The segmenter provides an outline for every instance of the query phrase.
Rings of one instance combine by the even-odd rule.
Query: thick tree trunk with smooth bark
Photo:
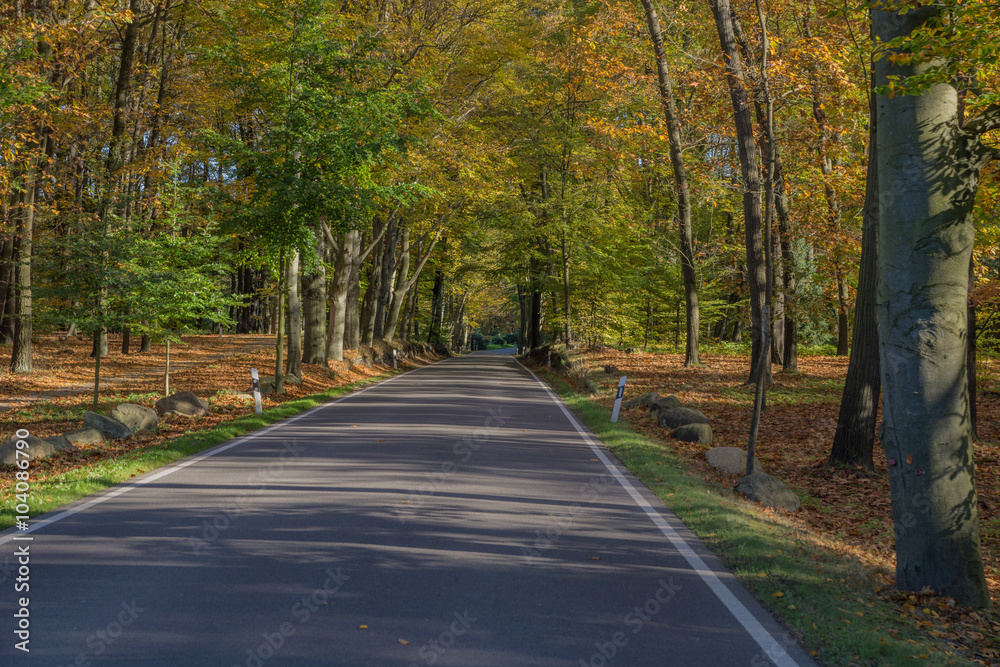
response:
[[[347,304],[345,314],[345,324],[344,349],[360,349],[360,315],[359,311],[360,291],[360,272],[362,260],[361,256],[362,238],[360,232],[354,232],[353,239],[353,251],[351,255],[351,263],[348,277]]]
[[[878,163],[880,196],[878,308],[883,399],[882,443],[888,460],[896,543],[896,583],[904,590],[932,589],[967,606],[990,606],[981,551],[966,363],[968,270],[974,239],[971,213],[984,156],[976,134],[960,126],[958,93],[951,83],[934,84],[921,94],[878,96]],[[902,13],[872,10],[873,33],[883,42],[908,35],[945,10],[939,5],[929,5]],[[894,63],[887,57],[876,62],[876,84],[886,85],[889,76],[909,77],[926,69],[918,60]]]
[[[348,301],[348,289],[353,262],[353,255],[356,244],[355,240],[359,233],[356,229],[345,233],[337,243],[334,267],[334,277],[332,286],[330,290],[330,302],[329,322],[327,336],[327,359],[342,361],[345,347],[345,334],[347,321]]]
[[[326,313],[327,294],[326,271],[324,262],[326,253],[325,240],[321,231],[317,231],[316,265],[313,271],[303,277],[304,315],[304,334],[302,363],[311,364],[325,364],[327,360],[326,331],[327,320]]]
[[[287,265],[287,274],[286,278],[288,299],[288,345],[286,365],[286,372],[297,377],[301,378],[302,344],[301,340],[302,328],[302,307],[299,292],[299,276],[300,254],[297,249],[292,252]]]

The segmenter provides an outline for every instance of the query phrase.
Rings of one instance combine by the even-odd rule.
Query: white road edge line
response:
[[[169,475],[177,471],[223,452],[304,417],[316,411],[335,405],[418,370],[435,365],[429,364],[386,379],[335,400],[316,406],[298,414],[231,441],[227,444],[217,445],[205,452],[186,458],[175,464],[167,464],[158,471],[124,486],[119,487],[59,513],[49,518],[30,522],[27,530],[19,530],[15,527],[6,530],[7,534],[0,534],[0,545],[10,542],[16,537],[26,535],[94,506]]]
[[[556,404],[585,442],[624,489],[643,510],[723,604],[767,655],[779,667],[798,667],[798,663],[790,657],[780,644],[722,582],[718,576],[690,546],[649,503],[621,473],[589,436],[582,425],[561,400],[536,374],[515,359],[536,381]]]

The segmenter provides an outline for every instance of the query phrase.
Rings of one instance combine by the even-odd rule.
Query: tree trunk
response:
[[[990,607],[981,551],[966,363],[968,272],[974,237],[971,213],[982,163],[978,138],[960,127],[958,94],[953,84],[938,83],[919,94],[878,96],[878,162],[880,198],[878,318],[884,407],[881,440],[888,461],[896,542],[896,584],[905,591],[929,588],[966,606]],[[908,35],[945,11],[941,5],[929,5],[902,13],[872,10],[873,33],[884,43]],[[875,64],[876,84],[887,85],[891,75],[904,79],[927,69],[917,56],[914,60],[882,58]]]
[[[331,302],[327,340],[327,357],[342,362],[345,345],[345,336],[348,305],[348,296],[350,277],[353,266],[353,255],[356,246],[355,239],[358,235],[357,229],[345,233],[341,238],[338,244],[335,262],[333,287],[331,291]]]
[[[14,373],[31,373],[33,369],[32,356],[32,331],[33,327],[32,304],[32,244],[35,210],[36,185],[33,176],[25,185],[22,192],[21,205],[17,231],[18,239],[15,290],[16,307],[14,321],[13,344],[10,371]],[[34,166],[30,171],[34,175]]]
[[[322,232],[317,229],[316,266],[313,272],[303,277],[304,312],[305,328],[302,363],[309,364],[325,364],[327,360],[327,333],[326,329],[327,319],[326,315],[327,291],[325,261],[326,255],[325,240]]]
[[[878,248],[879,195],[877,161],[877,118],[873,92],[870,107],[869,150],[863,223],[861,262],[856,299],[853,339],[846,380],[841,401],[837,427],[828,464],[859,466],[867,470],[874,470],[873,452],[877,411],[881,388],[878,342],[879,333],[876,305]]]
[[[288,320],[288,353],[286,361],[286,372],[301,379],[302,333],[302,306],[299,288],[300,266],[300,252],[296,249],[292,254],[287,266]]]
[[[14,259],[16,255],[16,238],[12,236],[5,241],[0,249],[0,345],[12,344],[14,335],[14,324],[16,301],[16,273]]]
[[[836,269],[838,296],[838,335],[837,356],[848,356],[850,347],[848,303],[849,297],[846,278],[838,262]]]
[[[277,320],[275,324],[276,340],[276,351],[274,385],[274,392],[277,396],[284,392],[283,380],[284,376],[283,363],[285,319],[284,307],[285,303],[285,295],[286,271],[285,248],[281,247],[278,274],[279,274],[274,313]]]
[[[147,353],[151,351],[151,338],[146,334],[141,335],[140,353]]]
[[[685,294],[686,329],[685,366],[694,366],[700,364],[699,351],[700,315],[697,288],[697,281],[694,263],[690,194],[682,148],[682,140],[674,93],[662,37],[659,19],[651,0],[641,0],[646,14],[648,30],[653,47],[657,65],[659,98],[667,125],[670,157],[674,178],[682,275]]]
[[[127,355],[130,353],[131,335],[130,329],[127,325],[122,327],[122,338],[121,351],[123,355]]]
[[[373,339],[385,339],[385,327],[390,301],[394,293],[393,277],[396,270],[396,250],[399,243],[399,227],[397,215],[392,215],[387,223],[388,227],[383,240],[381,255],[377,256],[373,266],[380,268],[379,289],[376,302],[373,332]]]
[[[353,248],[348,279],[347,300],[345,319],[344,349],[360,349],[360,319],[359,315],[360,287],[360,278],[362,238],[360,232],[354,231],[347,236],[353,240]]]
[[[428,330],[427,342],[431,344],[436,344],[441,342],[441,329],[444,307],[444,296],[443,291],[444,277],[442,271],[436,270],[434,276],[434,283],[432,291],[431,312],[431,320]]]
[[[766,300],[766,284],[767,280],[762,232],[759,159],[744,81],[744,69],[735,43],[731,10],[729,0],[712,0],[712,7],[723,53],[732,105],[742,174],[748,282],[753,333],[751,360],[759,359],[763,337],[761,309]],[[752,362],[748,383],[755,382],[758,365]],[[765,364],[762,370],[770,376],[770,364]]]

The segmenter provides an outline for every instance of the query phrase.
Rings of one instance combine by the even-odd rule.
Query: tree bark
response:
[[[360,291],[360,270],[363,259],[361,255],[362,240],[360,232],[355,231],[352,236],[354,249],[351,255],[351,260],[348,278],[347,301],[345,315],[345,324],[344,349],[360,349],[360,315],[359,311]]]
[[[382,251],[373,264],[373,268],[377,266],[380,270],[379,288],[376,301],[373,334],[373,339],[385,339],[385,327],[390,301],[394,293],[393,277],[396,270],[396,252],[399,241],[400,230],[397,216],[392,214],[387,224],[387,230],[383,240]]]
[[[302,342],[301,338],[302,330],[302,308],[299,291],[299,276],[300,254],[296,248],[292,253],[291,257],[287,264],[288,322],[288,352],[286,362],[286,372],[301,379]]]
[[[878,251],[879,200],[877,158],[877,116],[875,112],[874,92],[871,92],[870,108],[869,149],[863,221],[861,262],[856,299],[853,341],[834,440],[828,464],[857,466],[874,471],[873,454],[877,410],[881,389],[881,381],[878,342],[879,333],[876,306]]]
[[[302,364],[325,364],[327,360],[327,315],[326,311],[327,297],[326,269],[324,264],[326,252],[324,239],[321,233],[317,233],[316,266],[313,272],[303,276],[304,334]]]
[[[836,269],[838,298],[838,306],[837,310],[838,318],[838,333],[837,356],[848,356],[850,347],[849,326],[849,310],[848,305],[849,297],[846,277],[841,267],[838,262]]]
[[[753,331],[751,359],[759,359],[763,338],[762,307],[766,301],[766,285],[767,281],[762,234],[762,216],[761,211],[759,157],[754,135],[749,103],[744,84],[745,76],[743,66],[735,42],[731,10],[729,0],[712,0],[712,7],[723,53],[732,105],[741,167],[744,209],[748,283]],[[757,364],[752,362],[748,383],[756,383]],[[765,364],[762,370],[770,376],[770,364]]]
[[[659,19],[651,0],[641,0],[647,19],[647,26],[653,47],[657,65],[659,98],[667,126],[670,158],[674,177],[681,266],[685,295],[686,331],[685,366],[694,366],[700,363],[699,350],[700,314],[693,249],[692,228],[692,210],[686,169],[683,157],[681,134],[674,93],[663,42]]]
[[[951,83],[939,83],[918,94],[878,96],[879,258],[878,314],[884,411],[881,439],[888,460],[896,543],[896,584],[905,591],[928,587],[967,606],[990,607],[981,551],[966,362],[968,270],[974,239],[972,208],[983,161],[977,135],[960,127],[958,91]],[[906,37],[943,13],[942,5],[928,5],[904,13],[872,10],[873,33],[884,43]],[[888,85],[890,75],[904,79],[927,69],[919,57],[892,62],[888,56],[876,62],[876,84]]]
[[[337,244],[336,249],[333,286],[331,292],[331,302],[327,340],[327,358],[339,361],[343,360],[343,352],[345,348],[345,336],[348,305],[348,297],[350,277],[353,266],[353,255],[356,245],[355,240],[358,235],[358,230],[352,230],[345,233]]]

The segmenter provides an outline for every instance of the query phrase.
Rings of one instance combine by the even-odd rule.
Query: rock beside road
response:
[[[793,491],[777,478],[762,472],[757,472],[742,478],[735,488],[736,492],[755,502],[767,507],[795,511],[801,507],[801,503]]]
[[[671,437],[685,442],[689,442],[706,445],[711,445],[714,441],[714,437],[712,429],[709,424],[694,423],[680,426],[672,432]]]
[[[659,426],[671,429],[677,429],[678,427],[690,424],[708,424],[709,420],[701,411],[691,408],[681,408],[661,410],[657,420]]]
[[[85,427],[93,428],[101,432],[106,439],[126,439],[132,437],[133,433],[129,427],[123,423],[111,417],[102,415],[91,411],[86,411],[83,422]]]
[[[37,437],[33,435],[29,435],[25,438],[19,438],[15,435],[6,440],[0,447],[0,463],[7,465],[14,465],[18,459],[17,452],[17,441],[24,440],[27,444],[27,449],[21,451],[27,451],[27,460],[33,460],[49,456],[58,451],[52,443]],[[25,460],[23,455],[19,460]]]
[[[739,448],[733,447],[717,447],[706,452],[706,459],[711,467],[722,470],[730,474],[744,474],[746,469],[746,463],[747,455],[745,451]],[[763,472],[762,466],[759,460],[755,456],[753,472]]]
[[[155,404],[155,410],[158,415],[178,415],[188,417],[194,417],[205,416],[210,414],[209,406],[207,402],[189,391],[183,391],[158,400]]]
[[[145,430],[156,431],[158,422],[158,417],[156,411],[150,408],[134,404],[125,403],[117,406],[109,413],[111,417],[126,425],[134,434]]]

